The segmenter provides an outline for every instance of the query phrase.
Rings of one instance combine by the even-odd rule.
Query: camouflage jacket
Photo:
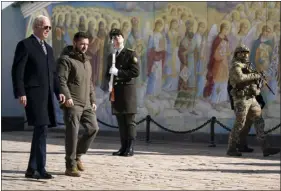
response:
[[[244,97],[254,97],[260,94],[260,89],[258,85],[258,83],[260,79],[260,74],[255,73],[253,72],[249,69],[247,64],[242,63],[238,61],[233,61],[233,63],[229,73],[229,80],[230,84],[233,88],[230,92],[234,99],[240,99]]]

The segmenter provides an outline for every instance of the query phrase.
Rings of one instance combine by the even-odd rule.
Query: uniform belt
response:
[[[114,85],[124,85],[129,84],[127,85],[131,84],[135,84],[134,83],[129,81],[129,82],[120,81],[116,81],[115,80]]]

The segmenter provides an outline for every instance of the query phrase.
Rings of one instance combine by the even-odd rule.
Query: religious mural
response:
[[[79,31],[87,32],[90,37],[89,49],[87,53],[91,58],[93,74],[93,82],[96,88],[98,104],[97,115],[99,119],[110,124],[116,124],[115,118],[111,114],[110,104],[107,91],[103,88],[106,84],[104,77],[107,56],[112,50],[108,35],[109,31],[113,28],[118,28],[122,30],[125,40],[125,47],[135,49],[140,65],[140,75],[137,81],[138,90],[138,119],[142,119],[148,114],[165,126],[177,130],[191,129],[198,125],[194,120],[205,121],[214,115],[220,119],[225,119],[225,123],[231,125],[234,115],[231,109],[227,92],[228,71],[231,65],[231,61],[235,47],[241,43],[246,44],[251,50],[250,60],[258,70],[263,70],[267,74],[269,84],[276,94],[271,94],[266,87],[262,91],[267,104],[264,110],[264,117],[269,120],[275,125],[280,122],[280,64],[279,60],[280,50],[280,2],[66,2],[52,4],[43,11],[45,15],[49,14],[53,25],[52,41],[55,57],[58,58],[63,48],[67,45],[71,45],[74,34]],[[193,126],[184,126],[180,119],[192,121]],[[31,23],[33,16],[27,21]],[[276,119],[276,124],[271,119]],[[31,28],[29,23],[27,28]]]

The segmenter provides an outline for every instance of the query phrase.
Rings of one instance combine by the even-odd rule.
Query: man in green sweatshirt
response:
[[[86,153],[90,145],[94,140],[99,129],[96,116],[96,112],[95,93],[91,77],[92,75],[92,68],[89,59],[85,54],[88,48],[89,43],[89,39],[86,33],[82,32],[79,32],[75,34],[73,41],[73,46],[69,46],[65,47],[58,61],[58,74],[61,88],[61,92],[65,95],[66,99],[65,103],[60,107],[63,109],[65,126],[66,126],[65,139],[65,144],[66,154],[65,158],[66,162],[66,169],[65,174],[69,176],[73,176],[77,177],[81,176],[79,171],[85,171],[81,161],[81,155]],[[80,124],[85,128],[85,132],[82,137],[78,139],[79,128]]]

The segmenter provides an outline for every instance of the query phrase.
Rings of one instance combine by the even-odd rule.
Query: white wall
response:
[[[24,109],[19,105],[18,100],[15,100],[13,95],[11,75],[11,69],[13,62],[14,54],[17,43],[25,37],[25,22],[22,14],[20,8],[15,8],[10,6],[2,10],[2,21],[1,25],[2,33],[2,37],[1,68],[2,72],[1,95],[2,93],[1,108],[2,116],[24,116]]]

